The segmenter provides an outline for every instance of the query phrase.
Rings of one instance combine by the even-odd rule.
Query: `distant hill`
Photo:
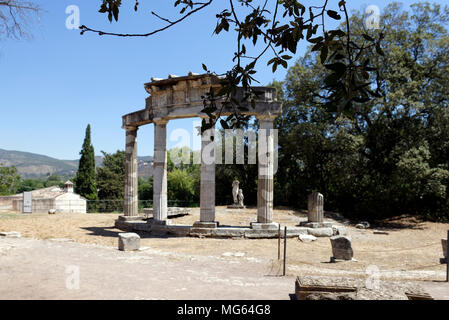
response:
[[[78,164],[79,160],[61,160],[43,155],[33,153],[0,149],[0,163],[4,166],[9,166],[14,165],[22,178],[35,178],[44,177],[53,174],[64,176],[71,176],[75,174],[78,168]],[[150,156],[138,157],[139,163],[139,176],[144,177],[152,176],[152,157]],[[102,165],[103,160],[103,156],[96,156],[95,161],[97,167]]]

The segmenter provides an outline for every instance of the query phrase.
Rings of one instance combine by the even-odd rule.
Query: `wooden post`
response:
[[[286,260],[287,244],[287,228],[285,225],[284,232],[284,252],[283,269],[283,276],[287,275],[286,274]]]
[[[446,257],[446,282],[449,282],[449,231],[448,229],[447,236],[447,240]]]
[[[278,232],[278,259],[279,261],[281,257],[280,250],[281,234],[281,227],[279,223]]]

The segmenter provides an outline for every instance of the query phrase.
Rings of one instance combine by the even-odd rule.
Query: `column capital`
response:
[[[257,114],[256,117],[259,121],[274,121],[277,117],[276,115],[268,114]]]
[[[157,119],[153,119],[153,122],[157,125],[166,125],[168,123],[169,119],[166,119],[161,118]]]

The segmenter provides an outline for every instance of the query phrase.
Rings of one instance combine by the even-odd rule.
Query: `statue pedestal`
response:
[[[235,204],[227,206],[228,209],[246,209],[246,206],[242,206],[238,204]]]

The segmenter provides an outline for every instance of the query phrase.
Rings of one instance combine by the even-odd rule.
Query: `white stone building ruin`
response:
[[[31,192],[32,196],[32,213],[48,213],[49,210],[56,210],[56,213],[79,213],[83,214],[87,213],[87,200],[79,195],[74,193],[73,188],[73,183],[68,180],[63,188],[56,186],[35,190]],[[0,197],[0,210],[19,212],[23,212],[23,193],[11,196]]]

